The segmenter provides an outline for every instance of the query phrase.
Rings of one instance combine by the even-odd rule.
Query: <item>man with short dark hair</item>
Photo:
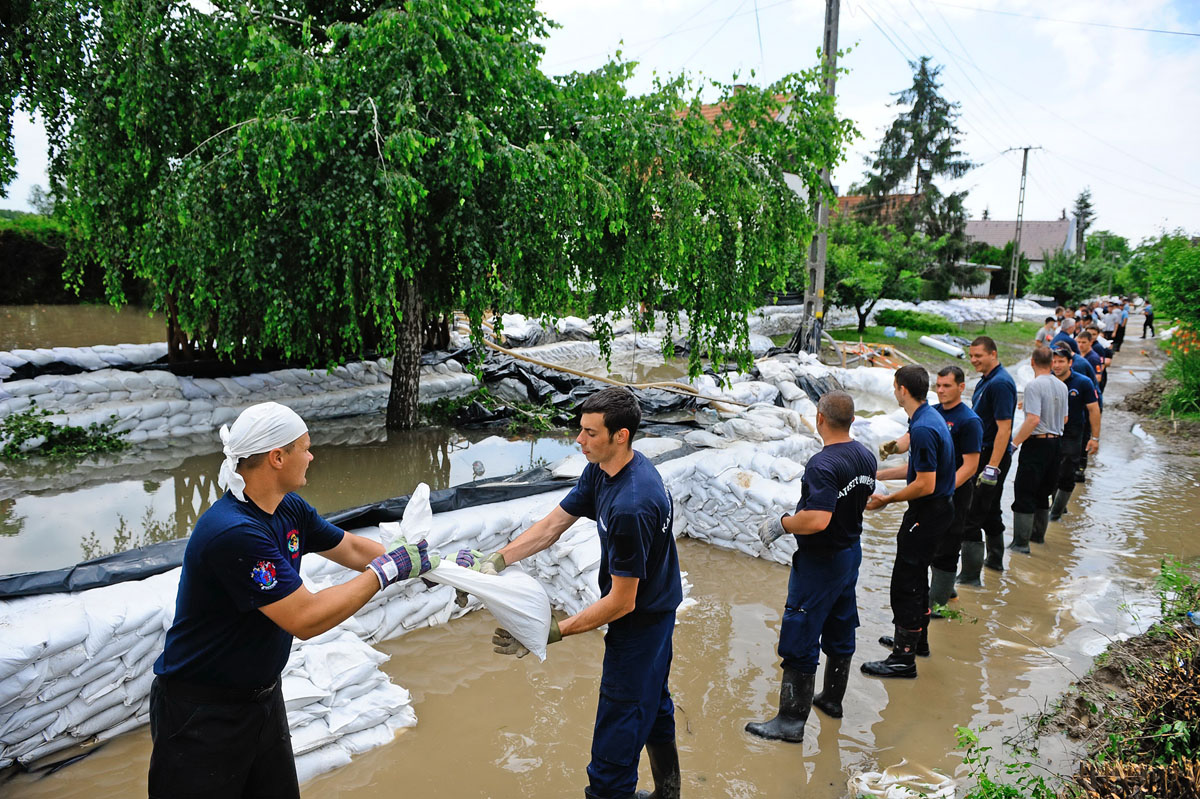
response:
[[[794,514],[767,519],[760,530],[760,539],[767,546],[784,534],[795,535],[797,547],[792,563],[778,649],[783,670],[778,713],[771,721],[747,723],[745,730],[764,739],[801,742],[811,703],[833,718],[841,718],[858,621],[855,590],[862,557],[860,540],[864,507],[875,486],[876,458],[860,443],[850,439],[849,430],[854,418],[853,398],[839,390],[823,395],[817,405],[816,428],[825,446],[807,462],[802,478],[801,497]],[[824,690],[814,698],[816,668],[822,649],[826,655]]]
[[[917,676],[915,657],[920,650],[928,651],[929,599],[928,571],[937,546],[953,520],[953,497],[955,477],[955,458],[950,434],[944,419],[926,403],[929,381],[924,366],[908,365],[896,370],[893,395],[909,417],[909,460],[907,466],[878,470],[877,479],[893,479],[904,475],[907,485],[893,495],[872,494],[866,506],[868,510],[875,510],[894,502],[908,502],[897,537],[897,549],[891,577],[890,590],[894,629],[891,654],[884,660],[863,663],[860,670],[871,676],[913,678]]]
[[[1039,329],[1035,337],[1035,344],[1038,345],[1048,346],[1050,342],[1056,334],[1056,321],[1055,317],[1046,317],[1044,321],[1043,327]]]
[[[983,440],[971,509],[963,530],[962,569],[957,581],[964,585],[981,586],[981,566],[1003,572],[1004,532],[1001,504],[1004,483],[1011,465],[1010,439],[1017,398],[1015,382],[1000,362],[995,342],[989,336],[979,336],[969,345],[969,357],[974,368],[982,375],[973,392],[971,406],[983,424]]]
[[[676,609],[682,600],[682,586],[673,528],[673,503],[657,470],[646,457],[632,448],[632,442],[642,416],[636,397],[626,388],[613,386],[592,394],[580,407],[580,432],[576,439],[589,462],[574,489],[552,511],[495,554],[461,550],[457,563],[484,572],[494,572],[552,546],[580,516],[595,519],[602,549],[599,573],[600,599],[578,613],[551,625],[549,643],[608,624],[598,706],[585,796],[598,798],[634,796],[641,750],[647,750],[655,786],[654,796],[663,799],[679,799],[681,778],[675,735],[673,702],[668,687]],[[492,640],[498,653],[522,657],[529,652],[506,631],[498,628]]]
[[[1049,521],[1058,521],[1065,512],[1075,484],[1075,476],[1079,462],[1084,455],[1098,451],[1101,420],[1099,401],[1100,397],[1093,382],[1073,369],[1071,365],[1075,355],[1063,345],[1053,351],[1052,369],[1056,378],[1063,382],[1068,391],[1068,414],[1061,442],[1056,481],[1056,490],[1049,515]],[[1039,544],[1036,529],[1032,541]]]
[[[1012,551],[1028,554],[1030,540],[1044,541],[1050,509],[1050,497],[1055,487],[1062,432],[1068,410],[1068,391],[1065,385],[1051,373],[1052,357],[1049,349],[1038,347],[1032,352],[1031,365],[1036,377],[1025,386],[1023,405],[1025,419],[1013,438],[1013,446],[1019,449],[1020,455],[1014,486]]]
[[[311,442],[304,421],[288,407],[272,402],[251,406],[220,431],[225,455],[217,481],[227,492],[200,516],[185,549],[173,622],[167,633],[163,654],[156,660],[150,698],[151,752],[148,789],[149,797],[299,797],[299,790],[280,678],[289,656],[294,635],[305,640],[331,629],[364,606],[379,591],[395,582],[411,579],[438,566],[438,556],[429,554],[424,540],[385,552],[380,543],[335,528],[294,492],[305,485]],[[302,556],[313,552],[362,574],[313,594],[304,586],[299,573]]]

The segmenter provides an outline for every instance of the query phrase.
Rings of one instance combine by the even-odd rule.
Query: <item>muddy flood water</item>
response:
[[[128,306],[118,310],[105,305],[0,305],[0,350],[57,346],[76,347],[106,344],[140,344],[166,341],[166,324],[164,316],[151,316],[147,309]]]
[[[773,715],[779,677],[776,645],[789,569],[682,538],[679,555],[698,602],[678,618],[672,679],[686,797],[845,797],[850,775],[886,769],[926,783],[964,772],[953,741],[956,725],[985,730],[982,741],[998,749],[1055,699],[1111,640],[1145,630],[1158,610],[1153,588],[1162,558],[1200,558],[1200,460],[1166,456],[1126,412],[1105,413],[1103,446],[1062,523],[1052,523],[1046,541],[1030,555],[1007,554],[1004,574],[985,571],[985,589],[960,588],[954,605],[968,620],[936,620],[929,634],[933,657],[918,659],[919,679],[882,681],[861,676],[857,664],[886,654],[875,640],[890,629],[888,583],[900,508],[868,515],[859,592],[861,628],[842,721],[812,712],[803,745],[767,743],[743,733],[745,722]],[[379,645],[392,658],[383,666],[393,680],[412,691],[419,724],[390,743],[304,785],[303,796],[315,799],[431,794],[448,797],[580,796],[584,784],[602,653],[601,634],[585,634],[551,647],[546,663],[505,658],[491,652],[492,618],[484,611]],[[147,727],[110,742],[54,774],[17,774],[0,786],[5,797],[110,798],[145,795],[150,739]],[[366,480],[381,464],[354,457],[338,462],[319,451],[310,479],[312,493],[329,481]],[[1044,740],[1038,761],[1053,773],[1069,771],[1071,751],[1063,740]],[[1110,406],[1146,375],[1116,375],[1105,398]],[[648,766],[642,762],[642,788],[651,786]],[[392,494],[404,492],[407,479],[396,479]]]

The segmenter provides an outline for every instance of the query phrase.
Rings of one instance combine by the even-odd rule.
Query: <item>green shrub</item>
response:
[[[954,333],[958,331],[957,326],[943,317],[932,313],[908,310],[886,309],[875,313],[875,324],[882,326],[893,326],[899,329],[930,333]]]
[[[34,407],[0,418],[0,458],[7,460],[23,460],[31,454],[43,455],[49,457],[76,457],[93,453],[121,451],[130,445],[122,435],[111,430],[118,417],[112,416],[108,422],[93,423],[85,427],[70,425],[57,425],[44,418],[52,414],[49,410]]]
[[[1171,358],[1164,368],[1164,376],[1175,382],[1175,386],[1164,395],[1159,412],[1164,414],[1175,413],[1200,413],[1200,337],[1190,324],[1179,322],[1173,336],[1164,346]]]

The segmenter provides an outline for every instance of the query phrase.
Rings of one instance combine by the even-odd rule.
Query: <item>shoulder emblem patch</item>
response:
[[[294,529],[288,533],[287,546],[289,553],[294,554],[298,552],[300,546],[298,534],[298,530]]]
[[[275,587],[278,581],[274,564],[270,561],[259,561],[251,571],[251,578],[258,586],[262,590],[269,590]]]

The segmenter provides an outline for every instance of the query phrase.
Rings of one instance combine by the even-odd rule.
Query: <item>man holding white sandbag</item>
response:
[[[676,799],[680,794],[680,771],[675,739],[674,706],[668,687],[676,609],[682,600],[682,586],[673,531],[672,501],[654,465],[631,445],[642,416],[637,400],[628,389],[613,387],[596,392],[581,405],[581,431],[576,440],[589,462],[576,486],[553,511],[496,553],[486,554],[469,550],[459,552],[457,563],[486,573],[499,571],[517,561],[550,547],[582,515],[596,520],[601,546],[599,577],[600,599],[579,613],[551,625],[549,643],[608,624],[598,706],[585,796],[600,799],[635,797],[640,751],[646,747],[655,784],[655,799]],[[529,651],[504,629],[497,629],[492,641],[500,654],[523,656]]]
[[[341,530],[328,523],[294,491],[306,485],[306,471],[313,458],[306,424],[293,410],[273,402],[247,407],[231,426],[220,429],[225,457],[217,482],[228,491],[199,518],[185,550],[174,621],[167,634],[164,651],[155,663],[150,712],[153,745],[149,773],[149,797],[299,797],[299,791],[280,679],[295,635],[305,639],[324,633],[352,615],[385,586],[421,575],[437,565],[437,556],[428,554],[424,540],[385,552],[381,544]],[[298,576],[301,557],[313,551],[341,565],[363,573],[344,583],[312,594]]]

